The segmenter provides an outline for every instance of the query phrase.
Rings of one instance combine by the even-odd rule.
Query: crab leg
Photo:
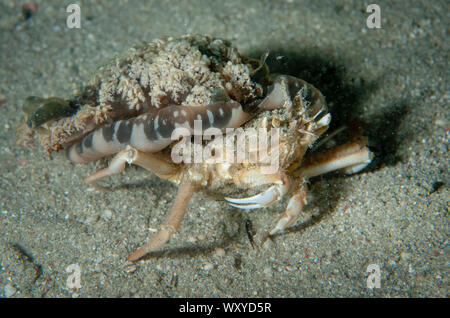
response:
[[[174,181],[173,178],[178,176],[180,171],[180,166],[173,163],[171,160],[169,155],[165,155],[161,153],[148,153],[140,151],[128,145],[129,156],[128,163],[137,165],[143,167],[143,168],[152,172],[161,178]]]
[[[296,172],[296,175],[300,175],[304,177],[313,177],[333,171],[342,169],[347,173],[354,173],[363,169],[372,161],[373,155],[362,142],[353,142],[345,144],[324,152],[311,154],[307,157],[302,164],[302,168]]]
[[[104,187],[97,184],[97,180],[98,181],[106,177],[115,175],[121,173],[125,168],[126,164],[128,160],[128,148],[116,154],[109,164],[108,167],[98,171],[86,177],[84,181],[89,184],[98,189],[103,190],[111,190],[107,187]]]
[[[148,170],[153,172],[160,177],[167,179],[169,179],[178,172],[178,167],[162,157],[162,155],[158,154],[144,153],[128,145],[127,148],[119,152],[111,161],[108,167],[92,174],[85,178],[85,182],[101,189],[107,190],[109,188],[102,187],[96,184],[96,182],[106,177],[118,174],[122,172],[125,169],[126,163],[139,165]]]
[[[303,187],[301,187],[295,191],[293,195],[290,199],[288,203],[287,207],[282,217],[279,218],[275,226],[270,230],[269,234],[272,235],[284,230],[285,229],[295,223],[299,216],[302,209],[306,204],[306,193]]]
[[[183,219],[189,202],[194,192],[195,188],[190,182],[183,182],[180,186],[171,212],[168,219],[164,225],[162,225],[161,230],[149,241],[129,256],[128,261],[132,262],[136,261],[148,253],[159,249],[166,244],[166,243],[173,234],[177,232]]]

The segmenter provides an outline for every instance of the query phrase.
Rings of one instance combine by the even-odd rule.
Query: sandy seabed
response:
[[[449,227],[448,207],[449,121],[448,53],[449,1],[376,1],[381,10],[381,29],[371,29],[365,24],[369,14],[363,1],[132,1],[80,1],[81,29],[69,29],[66,25],[66,4],[58,0],[35,1],[38,10],[25,20],[21,7],[24,1],[1,0],[0,5],[0,218],[0,296],[5,297],[384,297],[448,297]],[[308,203],[304,215],[292,228],[257,248],[252,247],[247,234],[248,226],[256,234],[268,231],[285,207],[286,199],[270,208],[245,212],[199,193],[194,196],[180,231],[163,250],[138,263],[136,270],[127,273],[122,266],[128,254],[149,238],[152,233],[166,218],[176,193],[176,187],[139,168],[129,166],[127,172],[104,181],[116,189],[108,193],[98,193],[82,182],[84,177],[103,166],[105,162],[87,165],[73,165],[62,155],[49,156],[41,148],[27,149],[15,143],[15,130],[24,120],[22,105],[27,95],[67,97],[84,82],[99,65],[132,46],[164,36],[178,36],[188,34],[207,34],[232,40],[244,53],[257,58],[269,49],[268,62],[273,72],[295,75],[315,85],[326,97],[333,119],[332,129],[355,121],[363,130],[375,155],[373,163],[361,173],[350,176],[335,174],[310,180]],[[79,266],[81,288],[74,290],[67,285],[68,267],[71,263]],[[369,289],[367,269],[371,264],[380,269],[380,288]]]

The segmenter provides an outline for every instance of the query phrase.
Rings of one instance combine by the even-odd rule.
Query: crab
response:
[[[101,179],[124,172],[127,164],[137,165],[179,186],[169,217],[155,236],[128,257],[128,262],[135,262],[150,252],[160,250],[179,229],[192,196],[197,190],[218,193],[233,207],[246,210],[268,207],[288,196],[287,208],[269,232],[270,236],[283,231],[295,223],[305,205],[308,178],[337,170],[354,173],[363,169],[371,162],[373,155],[366,146],[366,140],[362,138],[321,153],[309,151],[317,140],[327,129],[331,120],[324,97],[314,86],[296,77],[286,75],[270,76],[263,58],[259,61],[243,56],[228,41],[204,36],[186,36],[178,39],[169,38],[155,41],[145,46],[136,47],[126,56],[100,69],[100,75],[68,100],[53,98],[45,99],[33,97],[27,100],[28,122],[30,129],[41,128],[41,142],[49,152],[65,149],[69,160],[75,163],[88,163],[110,155],[114,155],[108,166],[86,177],[85,182],[101,189],[108,189],[97,184]],[[246,197],[235,197],[244,192],[250,194]]]

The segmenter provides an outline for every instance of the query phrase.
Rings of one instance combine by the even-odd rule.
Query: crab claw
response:
[[[225,200],[228,201],[231,206],[242,209],[255,209],[269,206],[280,199],[289,191],[290,183],[287,181],[279,184],[274,185],[270,187],[265,191],[253,196],[245,198],[230,198],[226,197]]]

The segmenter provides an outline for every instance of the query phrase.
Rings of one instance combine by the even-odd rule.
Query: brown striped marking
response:
[[[70,147],[68,151],[68,158],[72,161],[78,163],[84,163],[97,160],[105,156],[113,154],[121,150],[125,149],[128,144],[141,151],[148,152],[156,152],[166,147],[172,142],[171,138],[172,134],[176,128],[186,128],[193,134],[195,120],[200,120],[202,124],[202,131],[212,127],[220,129],[231,128],[236,128],[240,126],[251,117],[251,114],[246,113],[238,102],[231,101],[226,102],[220,102],[203,106],[190,106],[174,105],[166,107],[156,112],[151,112],[126,120],[121,120],[102,127],[90,133],[79,143]]]

